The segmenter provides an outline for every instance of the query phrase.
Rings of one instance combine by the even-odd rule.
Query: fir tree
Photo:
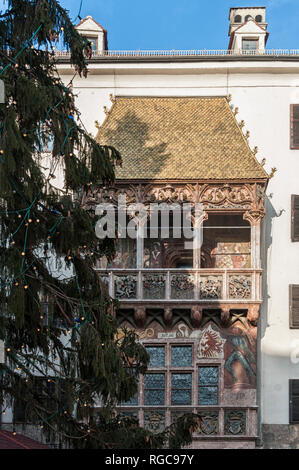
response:
[[[82,209],[74,195],[86,190],[94,183],[108,185],[113,183],[115,165],[120,163],[120,156],[116,149],[98,145],[82,126],[72,90],[72,83],[65,85],[59,77],[54,46],[58,40],[70,51],[70,61],[76,74],[87,77],[87,63],[91,50],[90,43],[79,35],[65,10],[55,0],[9,0],[7,10],[0,15],[0,77],[5,85],[5,103],[0,106],[0,338],[5,342],[6,364],[0,365],[2,406],[22,406],[25,410],[25,422],[38,424],[48,436],[74,448],[158,448],[167,444],[174,448],[189,442],[198,421],[191,415],[180,419],[164,433],[154,435],[138,426],[135,420],[118,416],[114,409],[118,403],[129,400],[137,392],[137,376],[146,371],[148,356],[133,332],[124,330],[120,340],[117,335],[118,327],[113,314],[115,306],[93,268],[97,258],[104,254],[109,258],[114,256],[114,240],[97,240],[94,228],[96,219]],[[64,170],[64,192],[56,190],[54,177],[57,168]],[[49,141],[54,141],[48,171],[43,168],[43,154]],[[96,416],[95,405],[101,399],[101,406]],[[68,270],[69,276],[58,274]]]

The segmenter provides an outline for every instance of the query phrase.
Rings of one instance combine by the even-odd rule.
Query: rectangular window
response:
[[[290,285],[289,287],[290,307],[290,328],[297,329],[299,329],[299,285]]]
[[[218,405],[218,393],[219,371],[219,367],[211,367],[205,366],[203,367],[199,367],[198,384],[198,405]]]
[[[97,38],[91,37],[86,37],[87,40],[90,41],[92,50],[94,52],[96,52],[98,48],[98,42]]]
[[[299,380],[290,380],[289,383],[289,392],[290,400],[289,398],[290,403],[289,408],[290,412],[289,413],[289,420],[290,424],[299,424]]]
[[[293,149],[299,149],[299,104],[291,104],[290,115],[290,148]]]
[[[298,242],[299,240],[299,195],[292,195],[291,200],[291,236],[292,242]]]
[[[246,54],[247,52],[248,54],[256,52],[258,48],[258,40],[256,39],[243,39],[242,42],[242,52]]]
[[[149,405],[153,406],[160,405],[164,405],[165,401],[165,374],[146,374],[145,377],[144,390],[145,388],[145,405]]]
[[[159,347],[150,346],[145,348],[150,357],[150,361],[148,367],[154,367],[152,368],[159,367],[165,367],[165,347]]]
[[[192,365],[192,346],[172,346],[171,351],[171,363],[172,367],[191,367]]]
[[[172,376],[172,391],[171,389],[172,395],[172,405],[191,405],[192,385],[192,373],[185,374],[181,373],[182,374],[177,374],[173,373]]]

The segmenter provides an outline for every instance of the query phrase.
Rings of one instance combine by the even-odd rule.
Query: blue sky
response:
[[[81,16],[84,17],[90,14],[104,27],[108,30],[108,41],[110,50],[147,49],[225,49],[228,45],[228,15],[230,7],[243,6],[267,6],[267,13],[268,29],[270,33],[267,48],[299,49],[299,0],[264,0],[259,1],[243,0],[212,0],[208,2],[204,0],[82,0]],[[60,4],[70,11],[71,17],[75,20],[79,11],[81,0],[61,0]]]

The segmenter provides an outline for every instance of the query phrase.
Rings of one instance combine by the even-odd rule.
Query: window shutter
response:
[[[292,195],[291,202],[291,237],[293,242],[298,242],[299,240],[299,195]]]
[[[290,299],[290,328],[297,329],[299,329],[299,285],[290,285],[289,293]]]
[[[299,380],[294,380],[290,379],[289,382],[289,420],[290,424],[299,424]]]
[[[291,146],[290,144],[291,149],[299,149],[299,104],[291,104],[290,122],[291,120],[290,127]]]

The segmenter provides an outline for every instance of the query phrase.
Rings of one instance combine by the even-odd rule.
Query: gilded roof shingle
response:
[[[190,97],[185,98],[171,97],[116,97],[113,105],[108,116],[99,130],[97,140],[100,144],[114,146],[121,154],[123,161],[122,168],[117,168],[116,175],[117,179],[198,179],[202,180],[211,179],[267,179],[268,175],[256,159],[248,145],[244,136],[225,97],[206,98]]]

